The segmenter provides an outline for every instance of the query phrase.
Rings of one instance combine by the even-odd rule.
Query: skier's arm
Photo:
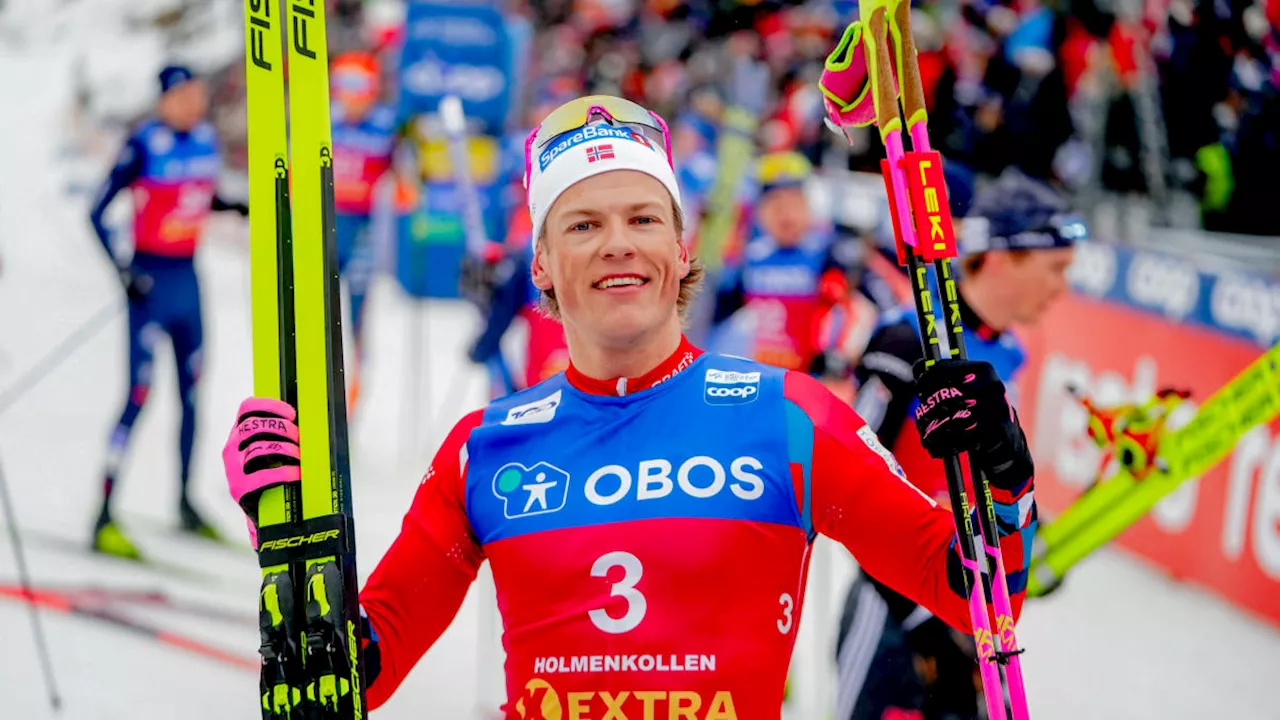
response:
[[[137,137],[131,137],[124,145],[108,177],[101,186],[90,214],[90,220],[101,243],[115,263],[120,264],[111,246],[111,231],[105,224],[104,219],[107,208],[118,193],[128,187],[142,175],[145,148]]]
[[[897,474],[901,472],[858,415],[810,376],[793,372],[786,375],[785,395],[790,404],[788,436],[813,440],[811,452],[792,446],[793,460],[804,473],[810,528],[845,545],[866,572],[894,590],[920,604],[957,629],[972,632],[953,517]],[[992,490],[999,519],[1000,544],[1015,616],[1021,611],[1035,519],[1030,480],[1015,492]]]
[[[858,416],[864,419],[886,447],[894,447],[898,435],[907,419],[907,412],[914,399],[912,367],[915,361],[923,357],[919,339],[913,327],[905,323],[896,323],[885,326],[873,335],[854,372],[854,376],[858,387],[853,406]]]
[[[857,239],[837,234],[831,239],[831,245],[823,262],[818,284],[819,299],[824,306],[836,305],[849,295],[849,276],[850,262],[855,255]]]
[[[469,356],[472,361],[478,363],[486,362],[500,351],[500,341],[528,299],[527,293],[529,266],[525,264],[517,265],[514,258],[504,258],[499,260],[494,272],[499,274],[498,282],[492,294],[483,331],[472,347]]]
[[[386,701],[424,654],[452,622],[485,556],[470,528],[465,509],[465,459],[462,455],[471,430],[480,423],[483,411],[475,411],[458,422],[447,437],[422,480],[397,538],[374,570],[360,594],[360,603],[371,627],[366,648],[368,703],[373,710]]]

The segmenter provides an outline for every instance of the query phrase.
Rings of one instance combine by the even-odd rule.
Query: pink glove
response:
[[[876,119],[862,26],[857,20],[846,28],[839,43],[826,59],[823,73],[819,81],[819,87],[824,97],[824,104],[829,118],[837,127],[864,126],[873,124]],[[894,87],[897,87],[896,70],[889,68],[894,74]]]
[[[246,513],[252,545],[257,548],[257,501],[260,491],[281,484],[300,481],[300,463],[299,432],[296,423],[296,410],[286,402],[269,398],[248,398],[240,405],[236,424],[232,429],[222,454],[224,466],[231,495]]]

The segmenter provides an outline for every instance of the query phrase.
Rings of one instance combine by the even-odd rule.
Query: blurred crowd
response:
[[[963,174],[992,179],[1010,167],[1059,187],[1087,208],[1102,192],[1146,198],[1159,208],[1174,194],[1195,199],[1204,230],[1280,236],[1280,221],[1264,203],[1275,183],[1268,174],[1280,164],[1280,0],[927,0],[915,3],[913,20],[934,145]],[[530,126],[559,102],[582,93],[618,94],[645,104],[672,121],[682,160],[702,166],[688,169],[689,181],[714,174],[702,150],[714,151],[723,108],[739,102],[731,83],[734,60],[750,56],[769,69],[756,138],[759,151],[798,150],[820,170],[836,166],[876,172],[884,149],[870,131],[855,132],[851,143],[824,128],[821,97],[816,86],[825,57],[858,9],[852,0],[508,0],[503,10],[533,29],[530,60],[514,103],[510,131]],[[359,48],[384,51],[387,94],[395,93],[393,54],[401,29],[379,9],[402,4],[380,0],[331,0],[330,53]],[[226,95],[234,96],[240,69],[227,70]]]
[[[1280,160],[1280,0],[1080,0],[928,1],[916,4],[915,27],[935,146],[950,160],[981,176],[994,177],[1010,166],[1081,196],[1097,190],[1148,195],[1163,203],[1171,192],[1189,192],[1198,199],[1205,229],[1280,235],[1280,223],[1262,201],[1275,183],[1267,176]],[[570,95],[589,92],[621,94],[654,108],[684,130],[683,155],[714,143],[720,113],[732,95],[729,66],[734,57],[753,56],[769,67],[769,87],[757,137],[761,151],[798,149],[820,167],[834,163],[875,171],[883,147],[868,134],[847,154],[844,139],[823,129],[821,99],[815,85],[825,57],[845,24],[856,17],[856,3],[838,0],[736,2],[731,0],[535,0],[512,3],[508,11],[526,16],[536,30],[531,73],[518,104],[536,114]],[[351,16],[358,15],[358,3],[344,2]]]

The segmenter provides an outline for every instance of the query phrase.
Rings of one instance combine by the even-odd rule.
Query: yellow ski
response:
[[[282,398],[296,406],[301,443],[301,486],[269,489],[258,502],[259,558],[264,580],[260,601],[263,664],[261,685],[263,718],[354,720],[364,717],[361,676],[362,666],[350,484],[335,235],[325,19],[323,0],[245,0],[250,173],[255,395]],[[291,121],[286,145],[286,98]],[[286,62],[289,76],[287,99],[284,80]]]
[[[279,398],[296,405],[296,381],[292,332],[291,252],[288,174],[284,95],[283,28],[278,0],[245,0],[246,42],[245,54],[248,121],[248,167],[250,218],[252,338],[255,396]],[[294,609],[296,594],[293,579],[299,565],[291,569],[289,562],[267,563],[262,566],[263,582],[259,600],[262,663],[260,685],[263,718],[292,718],[301,696],[302,663]],[[259,498],[257,524],[263,532],[301,520],[300,489],[286,486],[266,489]]]

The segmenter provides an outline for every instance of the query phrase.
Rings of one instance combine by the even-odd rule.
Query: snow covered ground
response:
[[[99,331],[8,407],[0,407],[0,468],[9,483],[36,585],[167,592],[169,607],[131,600],[111,606],[129,619],[216,647],[233,657],[215,660],[97,619],[42,611],[67,718],[101,720],[173,717],[218,719],[255,717],[256,672],[234,662],[253,664],[257,643],[254,610],[258,573],[248,547],[222,548],[173,534],[178,412],[171,359],[161,351],[151,400],[136,428],[117,506],[156,568],[95,557],[84,551],[96,509],[105,442],[125,393],[125,333],[122,296],[87,223],[84,197],[68,198],[57,153],[72,89],[74,32],[58,41],[11,47],[0,33],[0,98],[21,100],[22,110],[0,110],[0,398],[86,320],[107,313]],[[1206,594],[1173,582],[1124,555],[1106,552],[1084,565],[1057,595],[1029,605],[1020,624],[1031,709],[1037,720],[1088,718],[1275,720],[1273,681],[1280,666],[1280,633]],[[352,430],[360,566],[367,574],[392,540],[427,461],[453,419],[481,404],[485,390],[484,373],[461,360],[475,321],[472,310],[456,303],[413,304],[385,280],[370,298],[370,350],[359,414]],[[206,309],[206,357],[193,481],[196,496],[230,538],[244,538],[239,511],[222,491],[219,451],[238,401],[250,392],[248,277],[245,226],[236,218],[217,218],[198,260]],[[496,693],[499,662],[490,587],[482,576],[453,626],[376,718],[474,718],[478,696]],[[796,702],[788,717],[823,718],[830,688],[833,639],[828,634],[853,566],[842,550],[824,544],[797,651]],[[0,691],[7,719],[51,719],[25,606],[0,597]],[[6,528],[0,535],[0,587],[15,584],[16,567]],[[197,603],[222,612],[184,608]]]

